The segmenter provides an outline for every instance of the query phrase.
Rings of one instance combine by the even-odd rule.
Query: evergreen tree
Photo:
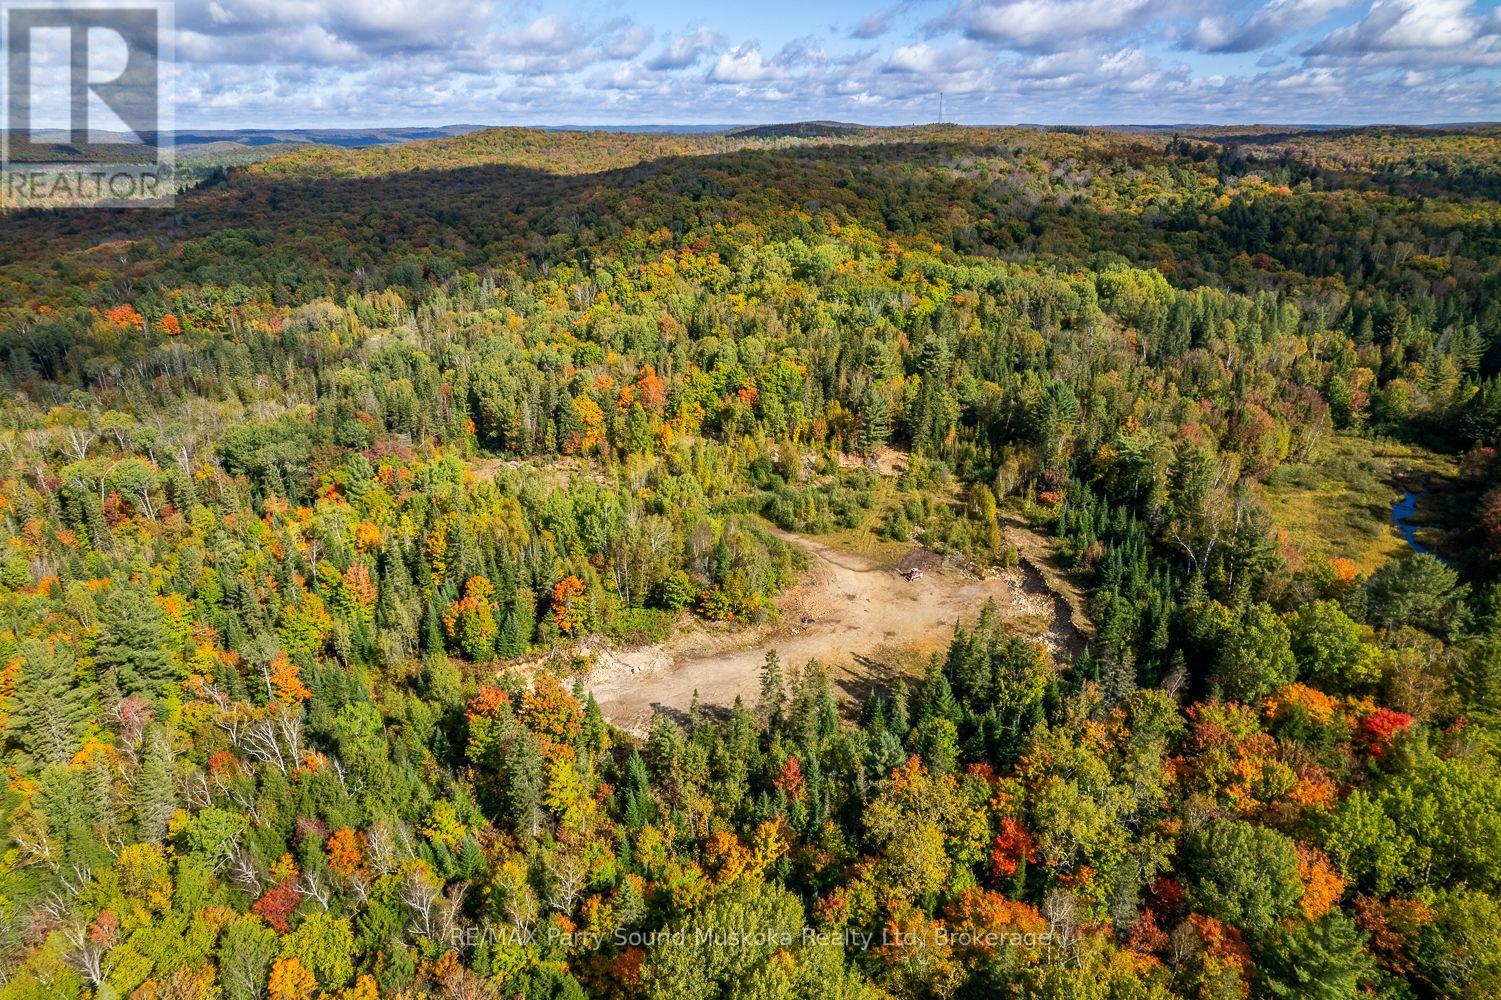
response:
[[[443,653],[447,649],[443,638],[442,621],[442,608],[445,604],[443,592],[439,591],[432,596],[427,602],[422,629],[422,649],[426,654]]]
[[[158,843],[165,838],[169,820],[177,807],[176,783],[173,770],[174,754],[166,734],[159,725],[153,725],[147,732],[143,746],[142,760],[130,794],[130,802],[135,818],[137,837],[142,841]]]
[[[101,609],[102,636],[96,656],[98,670],[113,672],[123,695],[141,694],[154,699],[162,698],[168,686],[178,680],[178,675],[164,646],[164,618],[162,612],[150,594],[135,585],[114,586]]]
[[[41,763],[66,763],[77,749],[77,742],[90,713],[90,691],[78,679],[72,646],[62,641],[27,640],[19,645],[21,671],[7,727],[10,732],[18,734],[20,743],[33,759]]]
[[[630,829],[638,829],[651,821],[655,815],[655,806],[651,795],[650,780],[644,759],[638,751],[633,750],[627,760],[620,793],[623,801],[622,820]]]
[[[514,600],[506,609],[496,640],[496,655],[502,659],[512,659],[523,655],[527,652],[535,625],[535,599],[530,589],[522,588],[516,592]]]
[[[1288,1000],[1350,1000],[1361,995],[1362,981],[1374,970],[1374,960],[1366,948],[1366,938],[1353,921],[1337,909],[1317,921],[1297,923],[1275,930],[1261,950],[1257,971],[1268,996]]]
[[[911,727],[910,702],[908,690],[905,680],[898,680],[891,697],[890,719],[889,728],[894,738],[899,742],[905,739]]]
[[[542,804],[545,787],[544,764],[541,749],[535,736],[527,729],[519,727],[505,757],[506,789],[505,804],[514,829],[523,836],[534,837],[540,832],[542,821]]]
[[[891,432],[890,407],[886,395],[875,386],[871,385],[867,387],[860,404],[860,421],[858,439],[858,448],[861,454],[871,455],[889,440]]]
[[[583,722],[580,732],[579,745],[590,754],[597,756],[604,753],[610,747],[609,728],[602,711],[594,695],[591,691],[586,698]]]
[[[780,725],[785,708],[786,698],[783,675],[778,653],[773,649],[767,651],[761,671],[759,708],[762,715],[774,729]]]

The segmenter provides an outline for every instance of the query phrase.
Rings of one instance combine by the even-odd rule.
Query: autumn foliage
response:
[[[584,583],[578,576],[567,576],[552,587],[551,604],[553,621],[564,635],[573,635],[581,628],[585,620],[585,600],[586,588]]]

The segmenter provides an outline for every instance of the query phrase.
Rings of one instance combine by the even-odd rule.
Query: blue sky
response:
[[[764,1],[752,4],[703,4],[682,0],[513,3],[494,0],[178,0],[177,25],[176,123],[179,128],[493,124],[743,123],[822,118],[885,124],[936,120],[941,91],[947,120],[973,124],[1043,123],[1428,122],[1501,119],[1501,13],[1495,0],[943,0],[885,3]]]

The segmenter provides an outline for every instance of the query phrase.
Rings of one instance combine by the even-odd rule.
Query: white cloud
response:
[[[1501,66],[1501,26],[1494,11],[1482,19],[1471,0],[1374,0],[1366,16],[1354,24],[1333,31],[1306,52],[1311,57],[1384,65],[1455,66]]]
[[[851,37],[859,39],[873,39],[885,34],[890,29],[892,17],[899,11],[901,7],[894,6],[879,9],[857,23],[849,32]]]
[[[321,26],[312,24],[292,27],[276,32],[278,62],[324,65],[359,65],[369,54],[357,44],[337,37]],[[179,60],[218,65],[255,65],[264,62],[263,51],[233,39],[186,30],[177,32],[175,56]]]
[[[706,54],[723,47],[725,43],[723,36],[705,27],[701,27],[692,33],[676,37],[665,46],[663,50],[647,62],[647,67],[656,70],[672,70],[685,69],[694,65]]]
[[[575,51],[583,47],[586,42],[585,34],[578,27],[556,15],[544,15],[523,26],[502,32],[498,39],[499,44],[508,49],[523,50],[532,53],[549,53],[554,54]]]
[[[499,60],[498,67],[508,73],[525,76],[552,76],[571,73],[590,66],[597,61],[596,53],[589,49],[578,49],[571,52],[557,53],[540,52],[508,55]]]
[[[1210,53],[1237,53],[1258,50],[1284,41],[1295,33],[1316,26],[1337,12],[1349,6],[1352,0],[1273,0],[1258,8],[1246,19],[1238,22],[1216,14],[1201,18],[1187,39],[1189,47]]]
[[[672,78],[664,74],[652,71],[635,62],[626,62],[604,72],[593,75],[587,82],[587,86],[603,90],[630,91],[653,91],[664,93],[669,89]]]
[[[899,47],[891,55],[886,64],[888,71],[921,74],[935,72],[939,65],[940,59],[939,50],[924,41],[916,44]]]
[[[206,37],[265,36],[267,47],[249,55],[275,60],[278,56],[276,43],[289,34],[316,28],[329,37],[368,54],[397,53],[449,47],[456,36],[472,36],[476,28],[487,29],[494,15],[490,0],[283,0],[184,0],[176,5],[175,21],[180,28]]]
[[[708,74],[708,79],[714,82],[738,84],[763,82],[784,77],[786,73],[778,67],[767,63],[758,47],[753,44],[746,44],[721,54]]]
[[[631,59],[640,54],[652,41],[654,34],[651,28],[638,24],[628,22],[623,25],[613,29],[604,47],[605,54],[611,59]]]
[[[1163,0],[1011,0],[1002,3],[975,2],[965,3],[937,22],[933,27],[959,30],[968,38],[1012,49],[1055,52],[1077,47],[1090,38],[1140,29],[1153,15]]]

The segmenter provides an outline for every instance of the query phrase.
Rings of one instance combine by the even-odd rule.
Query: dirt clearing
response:
[[[1077,653],[1083,641],[1065,602],[1050,592],[1044,579],[1027,565],[987,579],[976,579],[944,566],[924,552],[924,579],[908,582],[898,572],[917,563],[887,564],[831,547],[814,539],[778,531],[781,537],[803,548],[812,558],[807,578],[777,601],[781,619],[764,627],[742,629],[698,624],[663,643],[631,649],[601,652],[587,682],[611,723],[633,732],[644,732],[655,710],[680,717],[689,711],[696,692],[702,706],[729,707],[738,695],[751,707],[757,701],[760,669],[768,650],[776,649],[788,671],[816,658],[828,668],[837,691],[854,699],[921,661],[928,653],[945,649],[958,622],[972,620],[987,599],[994,599],[1002,618],[1021,631],[1031,632],[1056,652]]]

